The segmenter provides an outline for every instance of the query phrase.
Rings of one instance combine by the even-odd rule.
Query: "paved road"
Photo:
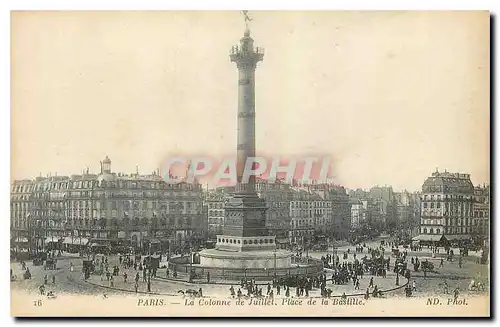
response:
[[[31,262],[28,262],[28,266],[33,276],[32,280],[22,280],[22,272],[19,263],[11,263],[11,267],[19,279],[11,283],[13,289],[26,289],[38,293],[38,288],[43,282],[43,277],[47,274],[49,283],[45,289],[52,290],[56,293],[106,294],[122,294],[134,292],[132,282],[125,284],[123,280],[123,268],[119,277],[115,277],[114,289],[110,288],[108,281],[101,281],[100,277],[93,275],[88,283],[83,280],[82,267],[82,260],[78,258],[67,258],[58,261],[58,269],[54,271],[45,271],[42,266],[33,267]],[[444,261],[444,267],[439,267],[440,258],[433,258],[429,250],[412,253],[408,256],[418,256],[419,260],[428,260],[434,263],[436,272],[429,273],[425,279],[422,272],[412,272],[412,281],[415,280],[417,287],[417,295],[426,296],[443,294],[443,284],[446,279],[450,290],[459,287],[462,292],[467,292],[468,285],[473,278],[480,280],[488,285],[489,271],[488,265],[482,265],[476,264],[476,256],[471,256],[463,258],[463,268],[458,268],[458,261],[450,262]],[[152,292],[176,295],[181,290],[202,288],[205,295],[212,296],[227,296],[229,292],[229,286],[212,284],[192,285],[181,281],[175,282],[162,279],[155,279],[152,283]],[[376,277],[375,282],[382,290],[395,287],[395,279],[392,272],[388,272],[387,278]],[[327,287],[332,289],[334,295],[351,294],[355,292],[352,285],[332,285],[328,283]],[[353,261],[354,246],[344,246],[338,248],[339,257],[343,262],[342,255],[347,249],[351,249],[348,260]],[[309,255],[316,258],[320,258],[328,253],[332,253],[330,249],[324,252],[310,252]],[[369,279],[367,275],[360,282],[360,290],[366,290]],[[131,269],[127,272],[129,281],[133,281],[136,272]],[[109,266],[118,264],[118,257],[110,257]],[[145,283],[141,282],[139,291],[147,292]],[[166,277],[166,271],[161,269],[157,272],[160,277]],[[375,241],[366,244],[373,247],[377,246],[380,242]],[[70,261],[75,266],[74,272],[69,271]],[[319,295],[319,291],[315,290],[310,293],[313,297]],[[53,275],[57,276],[55,286],[51,283]],[[394,295],[402,295],[404,291],[396,291]],[[365,254],[357,254],[358,259]],[[391,257],[391,267],[395,258]],[[291,289],[291,294],[295,294],[295,289]]]
[[[463,257],[462,268],[459,267],[458,260],[458,255],[454,256],[453,262],[446,261],[446,255],[445,251],[442,247],[439,253],[435,254],[435,257],[432,256],[432,251],[426,247],[419,251],[411,251],[400,246],[399,251],[408,250],[408,258],[417,257],[420,261],[427,260],[433,263],[435,268],[435,272],[428,273],[425,279],[422,271],[417,272],[411,271],[411,280],[415,280],[417,288],[417,295],[425,296],[442,295],[444,290],[444,282],[447,282],[450,291],[457,287],[459,288],[462,294],[467,293],[476,293],[468,291],[468,286],[472,279],[478,280],[487,285],[486,289],[489,289],[489,265],[483,265],[475,263],[480,255],[480,252],[469,251],[469,257]],[[353,259],[353,252],[355,252],[355,247],[350,245],[342,246],[335,249],[337,252],[341,261],[343,253],[350,249],[349,260]],[[380,246],[380,238],[366,243],[367,247],[375,248]],[[310,252],[309,255],[315,257],[321,257],[326,252]],[[395,258],[391,253],[391,247],[386,246],[386,251],[391,258],[391,263]],[[444,266],[439,268],[441,259],[444,258]],[[452,248],[455,254],[459,253],[459,248]],[[334,249],[330,248],[327,253],[331,254]],[[358,258],[364,256],[364,254],[357,254]],[[410,268],[413,268],[410,263]]]
[[[96,294],[128,294],[135,293],[133,280],[136,273],[133,268],[127,270],[128,282],[124,282],[123,275],[124,269],[120,268],[120,276],[115,277],[113,288],[106,279],[102,280],[100,276],[94,275],[87,281],[83,281],[82,266],[82,260],[77,258],[58,260],[58,269],[53,271],[49,270],[44,270],[42,266],[32,266],[31,262],[26,263],[33,276],[31,280],[19,280],[12,283],[13,289],[22,289],[37,293],[39,286],[43,284],[44,276],[48,276],[48,283],[45,291],[53,290],[56,294],[65,293]],[[174,281],[157,278],[152,280],[151,293],[166,295],[181,295],[179,291],[202,288],[204,295],[216,297],[229,297],[229,285],[204,284],[191,284],[181,281]],[[345,285],[334,285],[329,282],[326,286],[333,291],[332,295],[340,296],[344,291],[347,295],[364,293],[369,283],[369,275],[360,280],[360,290],[354,290],[352,283]],[[389,272],[386,278],[374,277],[374,284],[383,290],[395,288],[395,276]],[[22,271],[19,263],[11,263],[11,267],[16,275],[21,279]],[[142,280],[142,273],[140,272],[139,293],[147,293],[147,286]],[[118,257],[109,257],[109,266],[118,265]],[[166,275],[167,271],[160,269],[157,274],[162,277]],[[310,296],[319,296],[319,290],[310,291]],[[75,270],[71,273],[69,269],[71,261]],[[296,289],[291,287],[290,292],[294,297]],[[52,276],[56,276],[56,283],[52,285]],[[266,285],[262,285],[263,293],[266,294]],[[284,297],[284,291],[282,291],[278,297]],[[403,277],[399,283],[404,284]],[[234,286],[236,292],[239,286]]]

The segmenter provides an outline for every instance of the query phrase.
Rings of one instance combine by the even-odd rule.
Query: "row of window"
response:
[[[43,191],[63,189],[86,189],[100,186],[98,180],[90,180],[88,181],[74,181],[52,182],[45,182],[21,185],[12,185],[12,193],[26,193],[36,191]],[[114,184],[119,188],[139,188],[162,189],[175,189],[196,190],[201,189],[201,185],[195,185],[182,183],[176,184],[168,184],[164,182],[151,182],[129,181],[122,181],[118,180],[117,182],[110,182],[110,184]]]
[[[474,230],[470,227],[464,227],[460,228],[454,227],[447,227],[442,230],[446,234],[469,233],[470,233]],[[441,229],[437,228],[437,229],[430,228],[430,229],[425,228],[421,228],[421,233],[426,234],[441,234]]]
[[[289,236],[295,236],[293,237],[301,236],[312,235],[314,234],[314,230],[292,230],[294,231],[289,231]]]
[[[208,208],[211,209],[224,209],[224,203],[208,203]]]
[[[424,202],[425,201],[432,200],[430,201],[439,200],[437,201],[444,200],[460,200],[458,201],[465,200],[469,200],[473,199],[472,194],[471,196],[467,196],[451,194],[442,195],[438,194],[436,195],[432,194],[432,195],[425,194],[423,197]]]
[[[456,203],[445,202],[443,206],[445,208],[450,211],[450,208],[457,210],[457,209],[466,210],[470,210],[472,207],[471,203]],[[434,208],[441,208],[441,202],[422,202],[423,209],[424,208],[429,208],[427,207]]]
[[[331,207],[331,202],[323,201],[309,201],[297,202],[293,201],[290,204],[292,209],[293,208],[310,208],[317,207],[326,208]]]
[[[211,217],[223,217],[224,215],[224,210],[209,210],[208,212],[208,216]]]
[[[471,225],[472,219],[465,218],[465,219],[450,218],[446,218],[442,220],[440,219],[434,220],[436,219],[426,219],[422,220],[424,225],[438,225],[442,224],[450,226],[455,226],[455,225],[459,226],[464,225],[464,226]]]
[[[63,209],[68,205],[72,210],[83,208],[81,209],[91,208],[94,203],[94,208],[99,209],[103,208],[116,209],[120,206],[127,210],[131,209],[131,208],[140,210],[147,209],[156,209],[160,207],[160,202],[152,201],[94,201],[86,200],[88,201],[81,200],[83,201],[70,201],[66,203],[58,202],[47,202],[41,203],[41,206],[46,208]],[[201,207],[201,203],[195,202],[170,202],[165,204],[167,207],[179,209],[183,209],[184,207],[189,210],[192,209],[196,209]],[[22,208],[28,208],[29,204],[27,203],[11,203],[11,210],[18,210]]]

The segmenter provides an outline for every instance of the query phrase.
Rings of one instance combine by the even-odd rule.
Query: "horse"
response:
[[[180,290],[176,293],[182,294],[184,296],[195,297],[199,297],[200,295],[198,291],[191,289],[189,289],[185,291],[181,290]]]

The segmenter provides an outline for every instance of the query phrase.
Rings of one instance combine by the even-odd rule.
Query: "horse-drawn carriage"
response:
[[[39,252],[41,253],[37,253],[33,259],[33,265],[36,266],[40,266],[44,264],[44,260],[45,262],[47,259],[47,254],[44,252]]]
[[[407,268],[407,263],[405,262],[396,262],[395,265],[394,272],[401,275],[405,275],[408,269]]]
[[[362,258],[363,265],[365,265],[370,270],[372,274],[381,275],[382,275],[384,270],[386,270],[387,267],[390,261],[390,259],[389,258],[385,259],[381,256],[369,258],[365,256],[365,257]]]
[[[52,258],[51,259],[47,259],[44,266],[44,270],[56,270],[57,268],[56,269],[57,264],[57,260]]]
[[[195,297],[201,297],[202,295],[200,292],[193,289],[189,289],[185,291],[181,290],[179,290],[178,293],[184,295],[182,296]]]
[[[43,259],[36,257],[38,258],[33,259],[33,266],[39,266],[43,265],[44,261]]]
[[[471,291],[477,291],[475,292],[485,291],[486,287],[486,282],[478,280],[472,279],[470,283],[469,282],[468,290]]]
[[[434,264],[426,260],[427,261],[422,261],[421,263],[421,267],[423,271],[433,271],[434,269]]]

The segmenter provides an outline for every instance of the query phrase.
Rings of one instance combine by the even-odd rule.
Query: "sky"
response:
[[[490,180],[489,47],[489,12],[287,12],[249,11],[251,33],[257,45],[265,48],[265,55],[256,72],[256,141],[258,152],[267,156],[302,157],[312,154],[330,156],[331,174],[336,182],[349,188],[368,188],[375,185],[391,185],[396,189],[420,190],[426,177],[436,170],[469,173],[474,184],[486,183]],[[109,155],[113,171],[149,173],[161,167],[165,159],[174,155],[223,157],[236,152],[237,68],[229,59],[229,50],[243,36],[244,22],[241,12],[28,12],[12,13],[11,33],[11,179],[21,179],[50,174],[67,175],[80,173],[87,167],[96,174],[100,169],[99,162]]]

